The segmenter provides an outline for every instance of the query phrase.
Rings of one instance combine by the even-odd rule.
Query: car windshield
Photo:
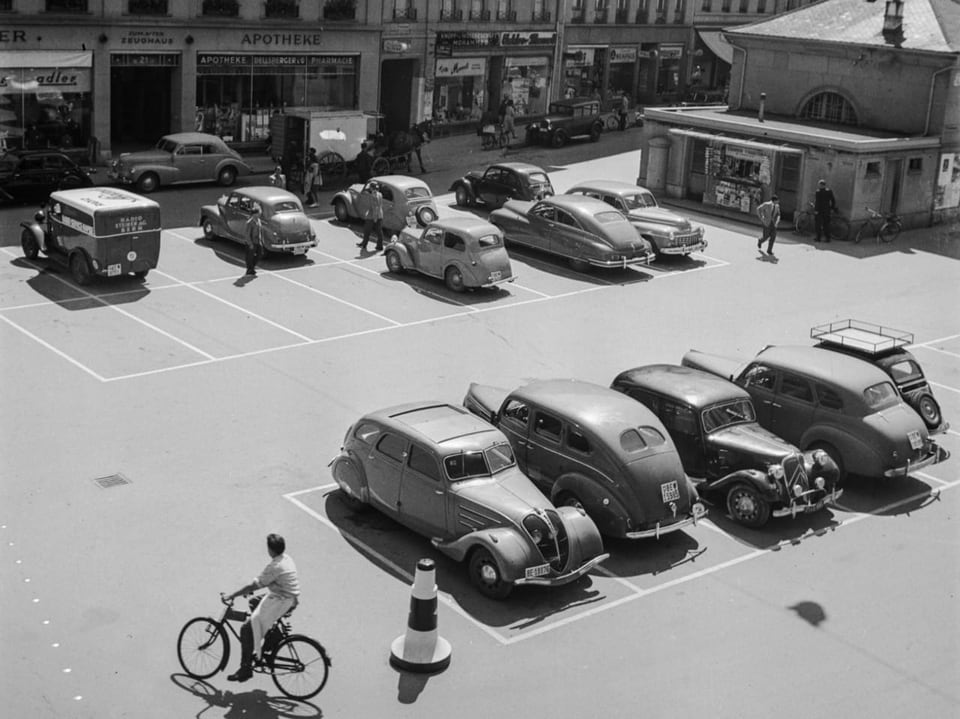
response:
[[[752,403],[748,398],[714,405],[705,409],[701,414],[703,424],[705,432],[709,433],[721,428],[740,423],[757,421]]]
[[[430,198],[431,196],[429,188],[425,187],[409,187],[404,190],[404,196],[408,199],[421,199]]]
[[[290,200],[288,201],[283,201],[279,202],[274,205],[274,214],[292,212],[300,212],[301,209],[297,202]]]
[[[655,198],[652,193],[646,192],[640,192],[622,195],[622,199],[626,208],[629,210],[640,209],[658,206]]]
[[[178,147],[177,143],[167,138],[161,138],[156,145],[156,149],[164,152],[168,152],[172,153],[176,151]]]
[[[467,451],[445,457],[443,463],[450,481],[459,481],[474,478],[489,477],[507,468],[515,465],[515,459],[509,443],[499,443],[484,450]]]
[[[617,222],[624,222],[624,217],[620,212],[614,211],[603,211],[594,215],[594,219],[601,224],[607,224]]]
[[[478,240],[478,244],[480,251],[500,247],[502,246],[501,238],[495,234],[482,236]]]
[[[863,395],[866,403],[872,410],[880,410],[895,405],[899,401],[897,393],[892,384],[888,382],[882,382],[865,388]]]

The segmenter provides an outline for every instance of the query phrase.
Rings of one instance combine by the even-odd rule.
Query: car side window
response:
[[[816,391],[819,405],[827,409],[843,411],[843,403],[841,397],[834,391],[827,387],[817,384]]]
[[[207,155],[220,154],[220,148],[213,144],[206,144],[201,146],[202,148],[202,154]]]
[[[544,220],[551,221],[555,221],[556,215],[554,208],[549,205],[542,204],[534,207],[531,213],[532,214]]]
[[[383,200],[392,202],[394,199],[394,194],[392,189],[384,185],[380,185],[380,190]]]
[[[406,442],[401,438],[392,434],[385,434],[377,444],[377,450],[384,455],[398,462],[402,462],[405,455]]]
[[[562,224],[573,227],[577,227],[579,226],[575,218],[571,215],[565,211],[560,209],[556,209],[556,220]]]
[[[439,245],[443,236],[443,231],[438,228],[430,228],[425,231],[422,238],[433,244]]]
[[[447,232],[444,237],[444,246],[445,248],[460,252],[465,252],[466,248],[465,242],[462,237],[459,236],[450,232]]]
[[[692,436],[698,435],[698,430],[696,416],[693,410],[688,407],[669,400],[663,400],[662,404],[662,408],[658,415],[666,428],[679,433]]]
[[[499,168],[491,168],[487,170],[484,176],[485,180],[493,182],[500,182],[502,178],[502,174]]]
[[[803,377],[790,373],[784,372],[781,378],[780,394],[809,403],[813,403],[813,396],[812,389],[808,381]]]
[[[504,407],[501,413],[501,417],[509,418],[525,425],[527,424],[529,416],[529,406],[521,401],[515,400],[509,400]]]
[[[776,371],[761,364],[755,364],[748,368],[742,377],[744,386],[751,387],[757,387],[771,391],[774,389],[776,377]]]
[[[435,458],[433,455],[415,444],[411,445],[408,465],[410,468],[436,482],[440,482],[440,474],[439,467]]]
[[[538,411],[535,415],[534,426],[534,433],[539,436],[555,443],[559,443],[562,431],[562,423],[560,419]]]
[[[585,435],[577,429],[570,428],[567,433],[565,442],[567,447],[577,452],[584,454],[590,454],[591,450],[590,444]]]
[[[181,152],[178,154],[193,156],[197,156],[201,155],[203,151],[202,146],[198,145],[186,145],[181,148]]]

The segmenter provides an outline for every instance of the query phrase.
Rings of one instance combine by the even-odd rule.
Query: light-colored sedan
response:
[[[575,270],[582,271],[592,266],[610,268],[649,263],[656,257],[649,242],[642,238],[624,214],[598,199],[586,196],[565,194],[547,197],[537,202],[511,200],[489,215],[490,222],[501,228],[507,241],[527,246],[566,258]]]
[[[238,177],[250,174],[251,168],[236,151],[228,147],[220,137],[204,133],[187,132],[167,135],[161,138],[153,149],[123,154],[110,165],[109,177],[115,182],[134,185],[137,191],[145,194],[153,191],[162,185],[214,181],[224,186],[232,186]]]
[[[223,238],[244,244],[248,242],[249,233],[248,224],[255,206],[260,206],[263,246],[266,252],[294,254],[305,254],[308,249],[317,245],[317,237],[298,197],[290,192],[273,186],[253,186],[238,189],[220,197],[216,205],[202,206],[200,214],[200,223],[205,239]]]
[[[484,220],[474,217],[461,217],[434,221],[425,228],[407,227],[385,247],[384,254],[388,270],[395,273],[405,270],[415,270],[423,274],[443,279],[450,290],[461,292],[468,288],[486,288],[514,280],[509,257],[504,246],[502,232],[495,226]]]
[[[370,191],[374,188],[378,188],[382,196],[383,218],[383,230],[393,232],[398,232],[408,226],[408,217],[413,216],[419,224],[425,225],[439,217],[430,187],[421,180],[403,175],[385,175],[375,177],[364,184],[355,184],[335,194],[331,201],[338,221],[344,223],[362,219],[370,201]]]
[[[578,184],[567,190],[565,194],[588,196],[600,199],[627,215],[643,238],[650,242],[657,255],[686,255],[707,248],[707,242],[704,237],[704,228],[679,214],[660,206],[652,192],[642,187],[624,182],[607,180],[590,180]]]

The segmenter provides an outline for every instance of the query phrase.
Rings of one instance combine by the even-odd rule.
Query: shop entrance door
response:
[[[388,134],[395,131],[409,129],[413,121],[411,113],[414,70],[414,60],[385,60],[381,67],[380,111],[385,117],[385,123]]]
[[[143,149],[144,145],[153,146],[161,135],[171,133],[171,91],[174,68],[166,67],[112,67],[111,72],[111,146],[115,152],[126,148]]]

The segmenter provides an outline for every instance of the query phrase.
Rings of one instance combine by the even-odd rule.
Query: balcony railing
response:
[[[128,14],[134,15],[168,16],[168,0],[128,0]]]
[[[595,10],[594,18],[593,22],[596,24],[607,24],[609,21],[609,8],[600,8]]]
[[[441,21],[462,21],[463,17],[463,13],[462,9],[453,9],[449,10],[441,10]]]
[[[417,18],[417,8],[410,6],[405,7],[394,7],[393,18],[395,20],[404,20],[415,21]]]
[[[544,10],[538,13],[535,10],[532,15],[532,22],[551,22],[551,15],[550,11]]]
[[[239,4],[238,0],[203,0],[201,11],[201,15],[209,17],[239,17]]]
[[[84,14],[88,12],[88,4],[87,0],[46,0],[45,11],[49,13],[57,13]]]
[[[356,0],[328,0],[323,7],[323,19],[329,21],[351,21],[356,19]]]

